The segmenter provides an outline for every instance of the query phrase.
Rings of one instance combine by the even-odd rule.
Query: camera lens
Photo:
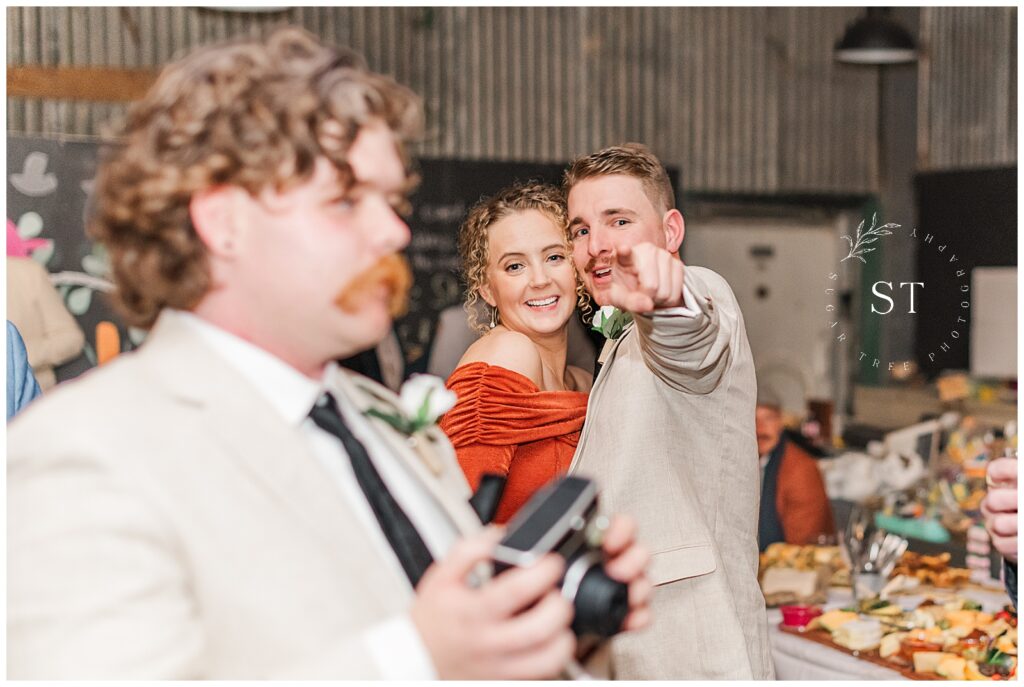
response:
[[[595,635],[603,638],[613,636],[621,630],[622,624],[628,612],[628,586],[609,577],[601,564],[600,558],[593,550],[571,562],[565,576],[562,588],[563,595],[572,600],[574,605],[574,617],[572,628],[576,636]]]
[[[619,632],[628,611],[628,589],[626,585],[609,577],[602,567],[595,566],[589,569],[580,584],[574,603],[575,614],[572,627],[577,636],[592,634],[602,637],[609,637]]]

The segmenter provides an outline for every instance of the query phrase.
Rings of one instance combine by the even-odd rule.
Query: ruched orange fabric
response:
[[[502,367],[480,362],[474,362],[458,367],[447,380],[447,387],[458,395],[458,404],[443,416],[440,426],[455,447],[457,457],[471,487],[476,490],[484,473],[496,473],[507,477],[505,491],[495,519],[499,523],[507,522],[536,490],[567,471],[578,443],[586,412],[588,393],[572,391],[542,391],[527,377]]]

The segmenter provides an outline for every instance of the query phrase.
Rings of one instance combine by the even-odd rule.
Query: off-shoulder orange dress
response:
[[[538,489],[567,471],[578,443],[585,416],[588,393],[572,391],[541,391],[534,382],[525,376],[502,367],[474,361],[457,368],[447,380],[447,387],[458,395],[458,404],[443,416],[440,426],[455,447],[457,457],[471,487],[476,490],[485,472],[507,475],[505,490],[495,519],[496,523],[506,523]]]

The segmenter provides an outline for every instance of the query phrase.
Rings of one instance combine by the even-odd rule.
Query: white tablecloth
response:
[[[779,630],[782,617],[779,609],[768,609],[767,616],[772,653],[778,680],[897,680],[906,679],[898,672],[852,656],[846,653]],[[987,611],[993,612],[1001,609],[1008,599],[1004,593],[972,589],[959,592],[959,596],[976,601]],[[851,592],[848,588],[831,588],[824,609],[828,610],[853,605]],[[923,596],[903,596],[893,599],[905,608],[914,608],[923,600]]]

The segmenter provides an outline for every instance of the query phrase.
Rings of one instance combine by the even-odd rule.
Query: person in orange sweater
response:
[[[785,436],[781,404],[770,392],[763,392],[759,395],[756,411],[756,434],[762,472],[761,499],[759,519],[759,545],[762,552],[772,543],[782,541],[792,544],[814,544],[820,536],[833,535],[835,531],[832,512],[821,475],[815,459]]]
[[[507,522],[535,491],[568,470],[583,426],[592,375],[587,371],[567,364],[568,324],[583,296],[565,234],[566,214],[562,191],[550,185],[520,183],[474,205],[460,230],[459,248],[467,285],[466,308],[472,314],[479,300],[485,301],[490,314],[489,323],[470,322],[482,336],[469,347],[446,383],[460,400],[443,418],[440,425],[450,439],[469,484],[475,491],[485,473],[506,476],[505,490],[494,520],[499,523]]]

